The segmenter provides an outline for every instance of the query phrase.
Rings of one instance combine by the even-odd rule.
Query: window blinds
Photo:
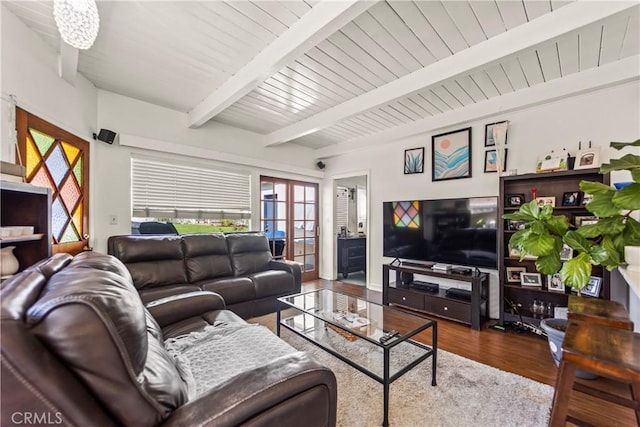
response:
[[[251,217],[250,206],[250,175],[167,163],[143,159],[133,158],[131,164],[133,217],[161,218],[208,219],[242,219]]]
[[[349,189],[345,187],[338,186],[337,189],[336,212],[336,232],[339,233],[342,226],[348,228],[348,220],[349,198]]]

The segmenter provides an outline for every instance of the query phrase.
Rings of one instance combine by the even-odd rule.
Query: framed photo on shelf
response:
[[[541,207],[548,205],[555,207],[555,197],[536,197],[536,201],[538,202],[538,206]]]
[[[593,195],[586,193],[582,195],[582,205],[586,205],[588,203],[593,199]]]
[[[588,225],[595,224],[598,222],[598,218],[595,216],[583,216],[577,215],[573,217],[574,223],[575,226],[578,227],[582,225]]]
[[[562,202],[561,206],[576,206],[580,205],[582,192],[578,191],[573,191],[571,192],[565,192],[563,195]]]
[[[595,168],[600,166],[600,160],[599,158],[600,152],[599,148],[590,148],[588,149],[582,150],[577,153],[575,162],[574,166],[574,170],[584,169]]]
[[[500,124],[507,122],[505,121],[500,121],[502,122],[497,122],[485,125],[485,139],[484,146],[487,147],[492,147],[496,145],[496,143],[494,135],[494,126]],[[504,143],[506,146],[507,142],[507,138],[508,136],[506,133],[505,135],[505,139]]]
[[[555,274],[547,276],[547,283],[548,289],[549,291],[558,292],[563,292],[564,294],[565,288],[560,273],[555,273]]]
[[[525,195],[523,194],[508,194],[505,199],[506,206],[509,207],[518,207],[524,204],[525,202]]]
[[[599,297],[602,281],[602,277],[591,276],[586,286],[582,289],[581,294],[584,295],[593,297],[597,298]]]
[[[509,257],[514,258],[518,258],[519,260],[521,255],[520,252],[517,248],[515,248],[510,245],[508,245],[509,255]],[[528,260],[535,260],[539,257],[531,255],[530,255],[525,255],[523,259]]]
[[[573,258],[573,249],[569,246],[563,243],[563,247],[560,253],[560,260],[563,261],[567,261]]]
[[[432,182],[454,179],[472,178],[471,159],[471,127],[432,136]]]
[[[523,272],[520,274],[521,284],[523,286],[541,287],[542,285],[541,278],[541,274],[539,273],[533,273]]]
[[[521,273],[526,272],[526,267],[506,267],[506,282],[520,283],[521,281]]]
[[[507,227],[509,231],[518,231],[524,229],[524,225],[528,222],[524,220],[508,220]]]

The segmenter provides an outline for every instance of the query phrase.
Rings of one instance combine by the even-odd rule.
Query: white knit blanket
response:
[[[298,351],[280,339],[264,326],[249,324],[229,324],[218,321],[215,325],[206,326],[203,330],[174,338],[166,339],[165,348],[174,358],[183,379],[187,384],[189,392],[189,401],[196,398],[212,388],[227,381],[241,373],[267,364],[274,359]]]

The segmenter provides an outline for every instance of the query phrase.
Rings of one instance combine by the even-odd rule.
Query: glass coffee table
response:
[[[432,372],[431,385],[436,387],[437,343],[437,325],[436,321],[425,318],[384,305],[372,303],[358,297],[351,296],[326,289],[321,289],[279,298],[277,299],[287,306],[285,318],[281,310],[277,311],[277,335],[283,326],[357,369],[383,385],[383,397],[384,413],[383,426],[388,426],[389,385],[397,379],[426,359],[432,356]],[[419,333],[431,328],[431,346],[423,344],[411,339]]]

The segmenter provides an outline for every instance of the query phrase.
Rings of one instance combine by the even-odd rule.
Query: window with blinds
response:
[[[349,203],[349,189],[346,187],[337,186],[336,213],[336,232],[339,233],[342,227],[348,228]]]
[[[245,174],[167,163],[161,161],[133,158],[131,163],[132,189],[132,216],[142,218],[205,220],[230,220],[247,219],[251,218],[250,197],[250,176]]]

